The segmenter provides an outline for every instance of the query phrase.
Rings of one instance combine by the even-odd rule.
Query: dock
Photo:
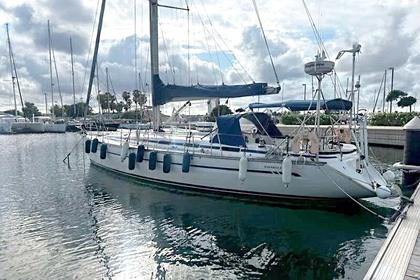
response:
[[[415,202],[407,205],[402,211],[402,214],[396,221],[388,236],[370,267],[364,278],[365,280],[376,279],[386,280],[387,279],[392,280],[405,279],[403,280],[414,279],[420,279],[420,238],[419,234],[420,228],[420,183],[410,198]]]

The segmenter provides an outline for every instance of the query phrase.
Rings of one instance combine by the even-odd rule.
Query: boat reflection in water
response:
[[[361,279],[368,268],[383,241],[388,230],[387,225],[374,216],[355,207],[346,206],[341,212],[294,207],[294,208],[260,204],[183,192],[178,189],[168,188],[162,189],[155,186],[135,183],[93,167],[89,169],[87,189],[93,230],[97,247],[97,257],[102,264],[108,276],[133,277],[148,279],[160,278],[177,279],[225,279],[246,278],[285,279],[338,279],[342,278]],[[379,207],[376,211],[390,211]]]

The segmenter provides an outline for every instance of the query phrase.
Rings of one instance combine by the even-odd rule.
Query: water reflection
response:
[[[387,227],[371,214],[351,209],[340,212],[279,207],[188,194],[173,190],[161,190],[151,186],[128,181],[95,168],[90,168],[88,176],[90,183],[87,187],[90,198],[90,211],[94,238],[97,244],[97,258],[106,270],[105,276],[113,276],[119,278],[127,278],[134,275],[139,278],[205,279],[216,278],[322,279],[344,278],[350,275],[360,278],[367,269],[365,262],[374,256],[367,254],[371,247],[379,246],[387,231]]]
[[[340,208],[333,211],[298,207],[273,206],[184,192],[169,188],[159,189],[153,186],[128,181],[89,166],[81,144],[70,156],[70,169],[61,160],[80,142],[80,136],[71,134],[59,135],[16,135],[0,136],[0,144],[3,148],[0,163],[0,270],[0,279],[69,279],[73,278],[110,279],[238,279],[328,279],[339,278],[362,279],[385,237],[389,226],[370,214],[353,205],[340,204]],[[390,212],[374,199],[363,202],[383,215],[390,216]]]

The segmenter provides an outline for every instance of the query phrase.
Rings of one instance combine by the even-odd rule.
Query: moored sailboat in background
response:
[[[352,107],[352,102],[341,99],[321,101],[320,96],[322,77],[331,71],[331,63],[320,58],[311,64],[314,69],[307,71],[319,79],[318,98],[310,103],[293,102],[301,110],[316,109],[317,122],[313,128],[305,123],[292,135],[283,135],[266,112],[255,112],[253,109],[274,106],[265,104],[252,104],[249,111],[232,115],[219,116],[216,121],[216,128],[204,135],[203,133],[195,134],[191,131],[179,134],[165,131],[161,127],[159,106],[174,101],[180,101],[215,98],[228,98],[274,94],[279,93],[279,88],[269,87],[265,82],[231,86],[224,85],[206,86],[202,85],[190,86],[164,85],[159,76],[158,37],[158,0],[150,0],[150,33],[153,116],[153,130],[132,132],[100,133],[92,133],[87,135],[85,150],[93,165],[128,176],[148,181],[182,188],[267,199],[293,198],[300,200],[329,200],[336,201],[376,196],[384,198],[400,195],[397,191],[368,160],[366,127],[362,117],[358,119],[357,131],[352,119],[340,119],[352,123],[345,126],[332,126],[328,134],[321,135],[319,125],[319,116],[322,110],[350,111]],[[328,66],[323,69],[320,65]]]
[[[6,23],[7,40],[9,52],[9,56],[11,72],[12,82],[12,87],[14,102],[14,107],[15,115],[11,118],[4,117],[2,118],[4,122],[9,122],[11,125],[11,133],[44,133],[44,124],[35,122],[33,120],[31,121],[27,118],[18,115],[16,96],[16,84],[18,89],[18,90],[22,108],[22,112],[24,112],[24,105],[21,91],[16,67],[10,38],[8,24]]]
[[[44,124],[45,132],[58,133],[66,133],[66,124],[64,119],[56,119],[55,113],[54,94],[53,70],[52,66],[53,56],[55,64],[55,57],[53,54],[53,48],[50,28],[50,24],[49,19],[47,23],[48,31],[48,35],[49,57],[49,66],[50,80],[51,102],[52,105],[51,110],[51,117],[38,118],[38,120]],[[57,82],[58,84],[58,75],[57,70],[55,67],[56,72]],[[61,107],[63,111],[63,105],[61,101]],[[60,95],[61,98],[61,92]]]

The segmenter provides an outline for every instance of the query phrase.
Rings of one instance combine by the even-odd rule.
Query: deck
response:
[[[420,226],[420,183],[412,196],[414,203],[406,207],[403,211],[405,218],[400,216],[395,223],[395,224],[366,274],[364,279],[379,279],[383,280],[388,279],[393,280],[404,279],[420,279],[420,238],[419,234]]]

